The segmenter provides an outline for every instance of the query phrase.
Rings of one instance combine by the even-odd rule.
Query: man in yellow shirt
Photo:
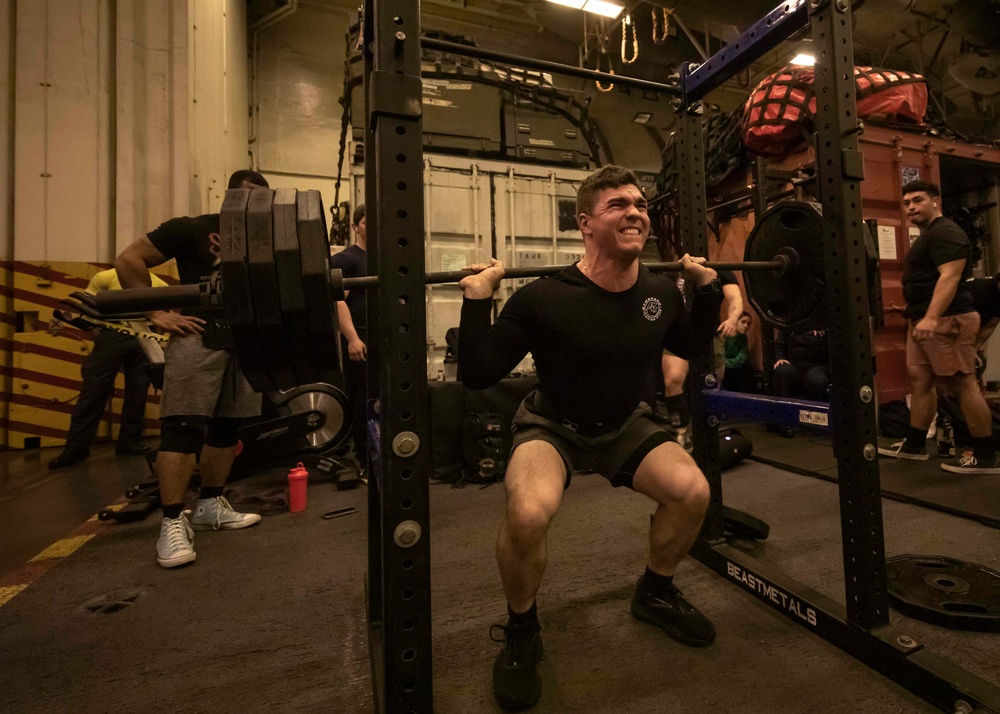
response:
[[[109,330],[98,330],[90,353],[84,360],[81,367],[82,387],[72,414],[66,445],[60,455],[48,463],[49,469],[60,469],[77,463],[89,457],[89,449],[106,409],[108,398],[112,393],[117,372],[123,370],[125,378],[125,390],[116,455],[143,455],[148,449],[141,441],[146,399],[150,381],[143,367],[148,360],[138,337]],[[121,290],[116,271],[110,269],[99,272],[92,279],[85,290],[93,295],[104,290]],[[158,287],[167,285],[158,276],[151,274],[152,285]]]

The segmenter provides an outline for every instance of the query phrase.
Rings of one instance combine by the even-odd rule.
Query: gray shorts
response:
[[[240,370],[235,354],[229,351],[212,349],[204,346],[200,335],[174,336],[169,339],[165,352],[165,374],[160,410],[161,418],[171,416],[195,416],[241,418],[259,416],[261,408],[261,395],[254,392]]]
[[[568,489],[572,471],[597,473],[608,479],[613,486],[632,488],[632,480],[636,470],[648,453],[661,444],[675,440],[665,427],[653,420],[651,407],[643,401],[619,428],[596,436],[585,436],[571,424],[554,420],[540,414],[538,404],[542,399],[536,389],[521,402],[513,421],[512,453],[522,443],[539,440],[552,444],[559,453],[566,467],[566,485]]]

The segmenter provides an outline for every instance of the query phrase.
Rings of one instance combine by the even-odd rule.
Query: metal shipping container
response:
[[[426,272],[451,271],[495,256],[510,267],[537,266],[572,263],[583,256],[583,243],[575,221],[575,199],[578,186],[591,172],[575,169],[479,160],[444,155],[424,154],[424,172]],[[444,379],[452,373],[444,364],[447,329],[459,326],[462,294],[457,285],[428,285],[426,292],[427,307],[428,379]],[[352,166],[354,205],[363,202],[363,166]],[[505,280],[498,294],[500,307],[513,291],[529,280]],[[530,355],[516,369],[523,373],[534,372]]]

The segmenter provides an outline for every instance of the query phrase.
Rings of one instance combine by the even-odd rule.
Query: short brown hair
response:
[[[583,213],[589,213],[593,210],[595,198],[601,191],[612,188],[617,188],[628,185],[633,185],[641,190],[639,180],[635,173],[629,169],[618,165],[608,165],[587,177],[583,182],[577,192],[576,209],[576,215]]]
[[[356,226],[360,224],[361,220],[365,219],[366,213],[365,204],[361,204],[354,210],[352,218],[352,225]]]

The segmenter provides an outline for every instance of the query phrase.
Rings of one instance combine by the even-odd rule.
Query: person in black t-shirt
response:
[[[912,392],[910,427],[905,439],[879,451],[883,455],[912,460],[927,460],[926,434],[937,410],[936,380],[942,381],[957,398],[972,438],[973,453],[940,464],[943,470],[955,473],[1000,474],[1000,466],[992,442],[992,417],[975,375],[977,335],[981,324],[971,293],[961,288],[962,281],[971,275],[970,243],[967,236],[957,224],[943,217],[940,207],[940,190],[930,182],[916,181],[903,186],[903,203],[910,221],[922,231],[906,255],[902,280],[903,293],[906,300],[904,315],[910,322],[907,338],[906,361]]]
[[[366,481],[365,471],[367,460],[367,427],[365,409],[367,398],[367,383],[366,364],[367,356],[366,299],[364,290],[345,291],[345,300],[337,302],[345,390],[352,407],[352,425],[351,429],[355,454],[360,463],[362,481]],[[366,249],[366,227],[365,206],[361,205],[356,208],[352,217],[352,223],[356,236],[356,243],[331,258],[331,268],[342,270],[343,278],[367,276]]]
[[[197,310],[157,311],[146,314],[152,323],[172,335],[165,351],[165,368],[161,407],[161,440],[155,467],[164,515],[157,545],[157,560],[162,567],[175,567],[195,560],[193,529],[240,529],[260,522],[260,515],[235,512],[222,494],[238,449],[238,419],[260,415],[261,396],[253,391],[240,370],[224,320],[199,315]],[[149,269],[175,258],[182,284],[194,284],[218,270],[220,247],[220,214],[207,215],[170,219],[126,248],[114,262],[122,287],[129,288],[150,286]],[[183,513],[184,499],[196,465],[200,466],[202,487],[190,524]],[[266,179],[254,171],[236,171],[230,178],[228,188],[267,188]]]
[[[672,582],[675,571],[697,536],[709,502],[709,484],[693,460],[652,416],[654,361],[664,348],[687,360],[710,345],[718,324],[722,290],[715,271],[704,266],[704,258],[682,257],[686,280],[695,286],[689,313],[674,280],[666,274],[652,274],[637,260],[650,231],[647,204],[634,173],[620,166],[606,166],[585,180],[577,193],[576,213],[585,248],[584,258],[556,275],[539,279],[514,292],[491,327],[492,297],[505,272],[499,261],[471,266],[476,273],[459,282],[464,294],[460,323],[458,358],[465,386],[481,390],[499,381],[530,351],[537,369],[538,388],[524,399],[513,421],[513,447],[505,477],[506,515],[495,547],[508,609],[503,648],[492,667],[495,700],[506,710],[531,707],[542,694],[537,668],[542,649],[535,599],[545,569],[547,532],[574,471],[593,470],[612,482],[650,497],[657,505],[650,527],[648,568],[638,581],[631,607],[635,617],[661,627],[680,643],[705,647],[716,639],[712,623],[684,599]]]

